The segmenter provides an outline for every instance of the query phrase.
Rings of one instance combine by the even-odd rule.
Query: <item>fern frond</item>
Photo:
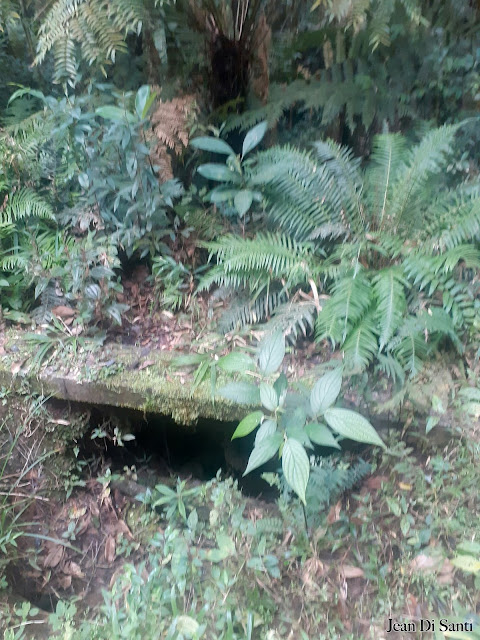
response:
[[[363,213],[360,204],[360,198],[362,181],[362,176],[359,170],[360,164],[360,159],[354,158],[353,153],[350,149],[341,146],[331,140],[314,143],[315,152],[319,161],[324,165],[328,175],[332,178],[335,188],[341,195],[341,201],[342,215],[346,216],[352,228],[356,230],[363,219]]]
[[[10,197],[4,204],[0,211],[0,226],[13,224],[13,222],[31,217],[43,218],[56,220],[51,206],[39,195],[30,188],[24,187]]]
[[[252,300],[248,294],[244,295],[240,291],[235,297],[229,308],[223,313],[219,321],[219,329],[226,333],[235,329],[243,328],[244,326],[258,324],[266,318],[269,318],[277,307],[286,301],[288,296],[284,289],[268,291],[268,293],[258,295]]]
[[[366,314],[355,326],[351,328],[345,341],[342,347],[344,354],[345,365],[353,372],[359,372],[365,369],[372,361],[374,356],[378,350],[378,343],[376,321],[374,312],[373,311]]]
[[[392,268],[381,270],[374,279],[374,291],[377,302],[376,309],[376,319],[380,330],[379,343],[379,348],[381,352],[401,323],[406,307],[406,301],[404,289],[405,281],[401,268],[393,267]]]
[[[452,248],[467,241],[480,241],[480,194],[474,191],[469,199],[461,197],[441,209],[438,205],[434,208],[434,218],[432,223],[427,230],[425,242],[429,244],[434,251],[444,251]]]
[[[403,386],[405,379],[405,373],[400,363],[397,358],[393,357],[393,355],[389,353],[385,354],[379,353],[377,356],[378,363],[376,368],[380,371],[384,373],[387,377],[392,379],[395,384],[398,381]]]
[[[297,339],[299,335],[307,336],[313,329],[315,324],[316,309],[315,302],[292,300],[276,307],[273,313],[273,317],[266,323],[264,327],[267,333],[283,332],[286,337],[290,337],[293,343]]]
[[[36,63],[40,64],[51,49],[55,51],[55,78],[58,82],[64,77],[74,80],[77,66],[76,53],[76,44],[80,45],[83,57],[89,63],[96,61],[101,64],[107,61],[114,61],[116,52],[126,50],[125,37],[128,32],[138,31],[148,15],[141,0],[110,0],[106,3],[102,0],[56,0],[39,28]]]
[[[247,286],[252,290],[252,283],[284,279],[287,286],[292,286],[308,281],[315,268],[315,262],[310,245],[299,243],[285,235],[275,234],[266,232],[257,234],[255,238],[250,239],[229,235],[215,242],[205,243],[210,252],[210,258],[216,255],[217,267],[204,277],[199,285],[199,290],[206,290],[212,283],[221,284],[231,284]]]
[[[370,283],[361,271],[354,276],[351,272],[340,279],[333,285],[331,297],[326,302],[317,319],[316,328],[316,335],[318,340],[329,338],[333,344],[338,342],[343,343],[346,339],[350,329],[362,319],[372,302],[372,289]]]
[[[398,170],[397,178],[391,192],[391,196],[388,203],[389,210],[388,215],[389,223],[395,231],[400,228],[409,229],[408,225],[417,220],[419,204],[426,198],[431,197],[430,191],[424,189],[429,178],[434,174],[438,174],[445,165],[448,158],[452,151],[452,142],[460,124],[446,125],[428,132],[417,146],[411,150],[408,158]]]
[[[365,173],[365,190],[364,197],[368,207],[369,219],[375,228],[382,229],[384,220],[388,214],[389,197],[396,178],[399,167],[406,158],[406,143],[404,137],[400,134],[384,134],[375,136],[369,165]]]

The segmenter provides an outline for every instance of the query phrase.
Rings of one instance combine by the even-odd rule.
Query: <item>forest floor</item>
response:
[[[307,531],[301,507],[293,500],[276,502],[270,494],[261,496],[261,484],[245,498],[226,474],[202,483],[185,469],[173,469],[164,461],[133,449],[117,459],[111,448],[93,447],[97,454],[77,459],[77,464],[63,475],[57,471],[54,493],[43,491],[45,477],[51,476],[47,462],[31,467],[8,497],[15,513],[27,505],[17,522],[19,535],[16,549],[4,539],[0,557],[9,587],[0,606],[0,627],[6,628],[4,638],[152,638],[216,638],[286,640],[444,638],[443,627],[473,621],[473,633],[453,637],[475,639],[480,635],[479,520],[480,507],[478,457],[480,453],[479,423],[472,420],[466,432],[454,432],[441,445],[429,440],[412,424],[401,439],[396,431],[390,433],[386,452],[363,452],[372,469],[354,488],[308,514]],[[115,633],[115,620],[138,627],[142,635]],[[417,634],[421,620],[435,620],[436,633]],[[45,411],[58,422],[60,413],[45,407]],[[354,464],[354,453],[338,464]],[[1,480],[4,493],[9,480],[5,472]],[[387,633],[391,621],[401,631]]]

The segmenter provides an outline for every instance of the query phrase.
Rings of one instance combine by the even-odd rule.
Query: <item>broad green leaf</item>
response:
[[[474,555],[474,554],[478,555],[480,560],[480,542],[468,541],[464,541],[456,546],[456,552],[460,554],[467,554]]]
[[[312,449],[313,447],[311,442],[306,431],[303,427],[291,427],[286,430],[287,437],[290,439],[293,439],[299,442],[305,447]]]
[[[401,507],[398,501],[396,500],[392,497],[386,497],[386,501],[388,506],[390,510],[395,516],[400,517],[401,515]]]
[[[255,446],[259,445],[265,438],[272,435],[276,432],[277,428],[277,422],[272,419],[268,419],[263,421],[258,430],[256,434],[255,441]]]
[[[264,438],[259,444],[255,446],[250,455],[246,469],[243,475],[244,476],[265,463],[275,455],[283,441],[282,435],[278,433],[275,433]]]
[[[142,120],[144,111],[148,98],[150,94],[150,87],[147,85],[142,85],[138,90],[136,94],[135,103],[135,108],[137,115]]]
[[[130,123],[136,122],[136,119],[134,115],[124,109],[111,105],[105,105],[96,109],[95,113],[105,119],[110,120],[117,122],[124,122],[126,121]]]
[[[283,334],[280,332],[276,332],[269,335],[261,341],[258,351],[258,363],[260,371],[264,376],[269,375],[277,371],[281,364],[285,355],[285,340]]]
[[[8,287],[10,286],[8,281],[5,279],[0,279],[0,287]]]
[[[303,428],[306,423],[307,415],[304,406],[299,406],[293,410],[289,410],[284,413],[282,417],[282,425],[285,429],[294,428]]]
[[[248,415],[240,422],[232,436],[231,440],[248,435],[250,433],[256,428],[261,421],[264,415],[262,411],[256,411]]]
[[[219,395],[226,399],[239,404],[254,405],[260,405],[260,397],[259,388],[251,383],[241,381],[239,382],[233,382],[226,385],[217,391]]]
[[[311,423],[306,425],[306,431],[311,441],[316,444],[320,446],[330,447],[334,448],[339,449],[341,448],[330,430],[326,425],[319,423]]]
[[[239,182],[240,178],[238,174],[231,170],[223,164],[217,163],[208,163],[199,166],[197,170],[199,174],[208,179],[221,182]]]
[[[282,453],[282,468],[287,482],[299,497],[304,504],[306,504],[305,495],[306,489],[308,482],[310,470],[310,465],[308,456],[304,448],[301,443],[294,439],[288,438],[284,445]]]
[[[262,404],[267,410],[271,411],[275,411],[278,406],[278,397],[274,387],[265,383],[261,383],[259,388],[260,392],[260,400]]]
[[[480,572],[480,559],[475,556],[463,555],[459,555],[451,561],[453,565],[459,568],[463,571],[470,573],[479,574]]]
[[[242,157],[243,157],[259,144],[262,140],[267,130],[267,122],[263,121],[251,129],[246,135],[243,143],[242,152]]]
[[[252,358],[243,352],[233,352],[220,358],[217,362],[217,366],[224,371],[230,373],[234,373],[236,372],[243,373],[248,370],[253,371],[255,368],[255,364]]]
[[[328,408],[324,415],[325,419],[332,430],[338,433],[344,437],[359,442],[366,443],[380,446],[386,449],[385,445],[371,424],[361,415],[351,410],[335,408]]]
[[[216,534],[217,544],[220,550],[225,552],[229,555],[234,555],[236,550],[234,541],[231,537],[224,533],[220,532]]]
[[[288,386],[288,380],[285,374],[282,371],[273,385],[279,399],[280,404],[282,404],[282,395],[284,395],[287,390]]]
[[[219,203],[224,202],[229,200],[233,200],[239,189],[227,187],[222,185],[222,186],[217,187],[210,192],[208,196],[210,202],[215,203]]]
[[[237,192],[234,198],[234,204],[238,214],[242,218],[249,210],[253,200],[253,193],[249,190],[241,190]]]
[[[205,137],[198,137],[191,140],[190,144],[195,148],[206,151],[227,155],[235,155],[234,150],[226,142],[221,139],[217,138],[204,136]]]
[[[322,376],[315,384],[311,391],[310,400],[311,409],[314,415],[323,414],[325,410],[332,406],[336,400],[340,392],[342,381],[342,372],[341,368],[337,368]]]

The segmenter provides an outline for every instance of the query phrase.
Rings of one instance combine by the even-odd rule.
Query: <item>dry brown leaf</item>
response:
[[[424,573],[431,573],[436,572],[440,570],[442,566],[444,561],[441,557],[435,557],[429,556],[425,554],[419,554],[411,561],[410,566],[412,570],[420,571]]]
[[[23,361],[19,362],[16,362],[12,363],[11,368],[11,372],[14,376],[18,374],[23,364]]]
[[[331,507],[327,518],[327,522],[329,525],[334,523],[338,521],[340,517],[341,507],[341,501],[338,501],[335,505]]]
[[[126,524],[124,520],[119,519],[117,523],[117,528],[120,534],[121,533],[126,534],[128,538],[133,540],[133,535],[127,524]]]
[[[138,371],[140,371],[155,364],[153,360],[146,360],[138,367]]]
[[[116,545],[115,538],[112,536],[108,536],[105,545],[105,557],[106,561],[110,564],[114,561],[116,553]]]
[[[63,557],[64,553],[64,547],[60,545],[55,545],[49,552],[45,558],[44,563],[43,562],[45,568],[53,568],[57,566],[61,561]]]
[[[81,568],[76,562],[72,561],[66,564],[63,570],[63,572],[67,575],[72,576],[72,577],[81,579],[85,578],[85,575],[81,569]]]
[[[361,568],[348,565],[344,565],[340,567],[340,572],[345,579],[363,578],[365,574]]]
[[[59,318],[64,318],[62,319],[69,318],[75,316],[76,312],[75,310],[70,307],[69,307],[62,305],[58,305],[60,306],[53,307],[51,310],[54,315]]]
[[[59,577],[59,583],[62,588],[66,590],[66,589],[70,588],[72,581],[72,576],[70,575],[66,575]]]
[[[382,484],[388,481],[388,477],[379,475],[377,476],[372,476],[367,479],[364,483],[364,486],[371,490],[377,490],[381,488]]]

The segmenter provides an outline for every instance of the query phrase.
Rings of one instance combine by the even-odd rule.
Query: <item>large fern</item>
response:
[[[47,13],[39,29],[36,63],[41,63],[50,50],[54,49],[55,69],[55,77],[57,81],[67,78],[73,81],[77,71],[77,46],[81,49],[82,57],[89,63],[97,62],[102,65],[114,61],[117,52],[126,50],[125,35],[130,31],[136,32],[141,28],[142,22],[149,18],[143,0],[110,0],[106,2],[102,0],[56,0]]]
[[[215,283],[249,290],[254,297],[268,295],[273,284],[290,298],[300,290],[309,291],[317,311],[316,334],[318,339],[328,339],[341,347],[350,370],[361,370],[376,359],[384,371],[401,380],[403,370],[415,375],[438,336],[445,336],[460,349],[458,334],[474,326],[476,315],[475,299],[478,294],[478,280],[465,278],[464,273],[478,272],[480,265],[480,187],[478,182],[451,189],[442,188],[442,172],[452,156],[454,139],[458,126],[446,126],[430,131],[418,144],[409,147],[401,135],[384,133],[376,138],[371,159],[363,171],[349,151],[331,142],[316,143],[312,153],[297,150],[290,146],[273,148],[257,154],[246,166],[248,184],[263,192],[268,225],[280,230],[278,234],[260,233],[254,238],[228,237],[208,246],[217,263],[203,281],[203,289]],[[292,331],[288,322],[284,330]]]

